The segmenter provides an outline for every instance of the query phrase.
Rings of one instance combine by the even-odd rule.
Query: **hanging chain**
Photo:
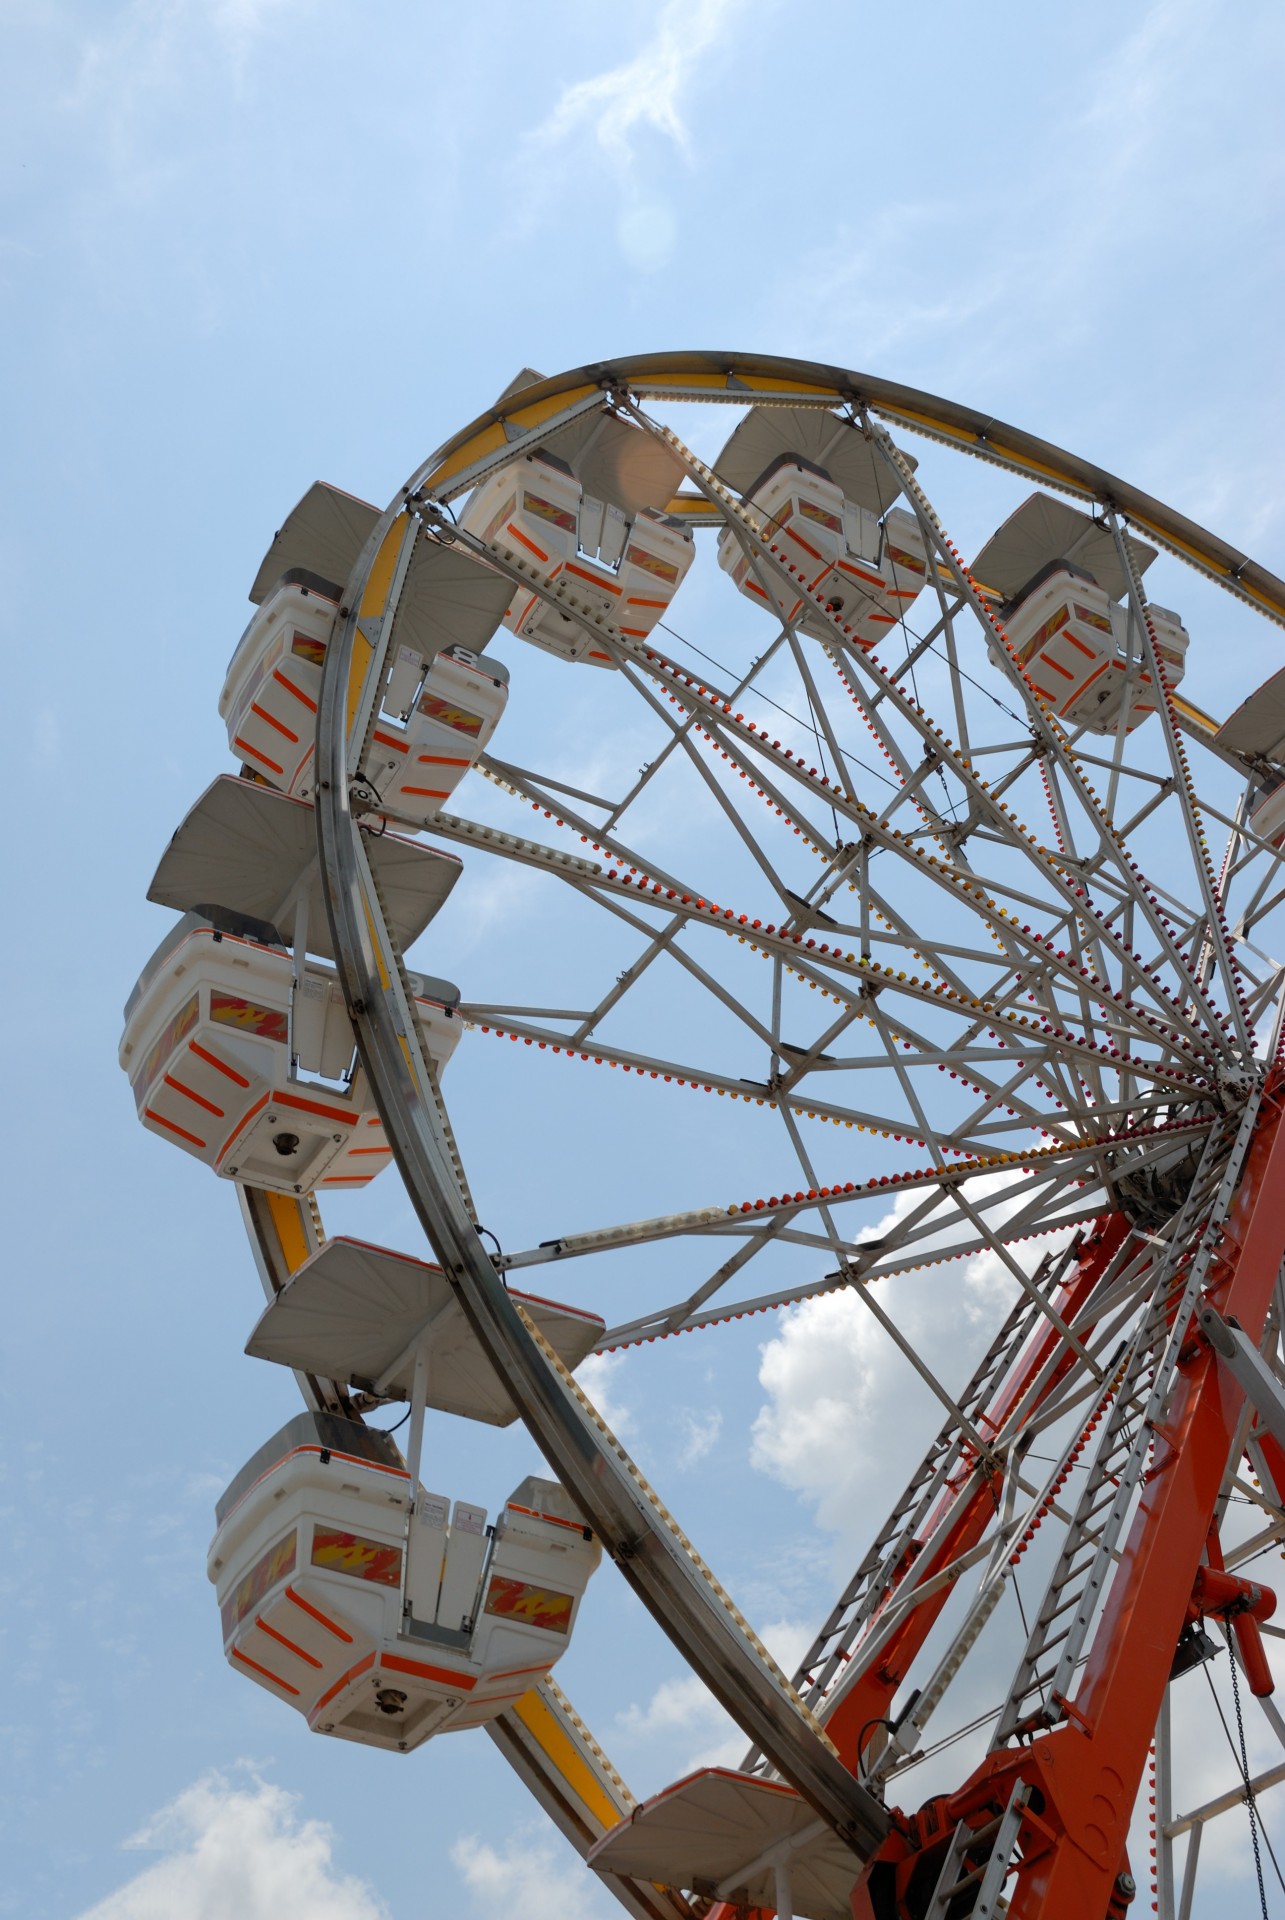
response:
[[[1244,1786],[1244,1800],[1247,1809],[1263,1920],[1269,1920],[1260,1848],[1258,1812],[1249,1769],[1235,1650],[1229,1643],[1229,1659],[1233,1699],[1239,1744],[1240,1765]]]

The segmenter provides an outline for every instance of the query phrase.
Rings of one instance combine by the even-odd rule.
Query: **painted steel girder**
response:
[[[889,1715],[893,1699],[955,1588],[953,1580],[912,1608],[875,1663],[842,1693],[831,1713],[822,1712],[823,1724],[847,1766],[857,1770],[864,1733],[873,1734],[875,1723]],[[892,1601],[912,1569],[923,1583],[979,1542],[994,1517],[1004,1478],[998,1473],[987,1479],[976,1477],[964,1490],[947,1490],[924,1525],[924,1551],[904,1564],[898,1583],[891,1586],[886,1599]],[[1121,1214],[1103,1215],[1086,1238],[1074,1273],[1054,1303],[1062,1319],[1072,1321],[1079,1315],[1126,1236],[1129,1225]],[[1063,1337],[1047,1322],[1004,1377],[994,1399],[978,1420],[995,1433],[1049,1361]],[[1047,1401],[1074,1362],[1069,1349],[1062,1364],[1052,1369],[1043,1390],[1028,1411],[1028,1419]]]
[[[1023,1746],[992,1753],[947,1805],[956,1819],[1005,1799],[1015,1776],[1039,1789],[1040,1815],[1023,1833],[1023,1859],[1010,1893],[1010,1920],[1097,1920],[1119,1907],[1118,1879],[1135,1800],[1244,1402],[1243,1394],[1194,1324],[1184,1350],[1165,1423],[1155,1429],[1156,1453],[1065,1724]],[[1261,1338],[1285,1248],[1285,1072],[1276,1070],[1269,1081],[1241,1181],[1227,1216],[1204,1297],[1225,1316],[1232,1315],[1253,1341]],[[897,1835],[880,1857],[904,1854],[915,1824],[895,1815]],[[872,1915],[869,1868],[853,1896],[856,1920]]]

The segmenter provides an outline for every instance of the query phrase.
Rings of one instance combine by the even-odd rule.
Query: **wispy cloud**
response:
[[[682,112],[682,98],[704,57],[725,35],[735,14],[743,8],[743,0],[665,0],[654,33],[634,59],[567,87],[531,138],[538,143],[556,144],[585,131],[623,168],[633,163],[635,135],[648,128],[671,142],[690,158],[692,141]]]
[[[657,142],[690,166],[696,160],[695,144],[686,113],[686,100],[713,51],[725,41],[735,16],[744,12],[748,0],[665,0],[639,52],[630,60],[566,87],[545,119],[527,137],[532,153],[579,152],[586,143],[607,160],[618,198],[615,216],[616,243],[627,265],[647,274],[665,266],[673,256],[680,234],[677,210],[658,188],[656,168],[642,165],[641,150]]]
[[[678,1463],[682,1470],[689,1470],[709,1455],[717,1444],[722,1431],[722,1414],[716,1408],[702,1415],[685,1408],[679,1415],[679,1424],[683,1436]]]

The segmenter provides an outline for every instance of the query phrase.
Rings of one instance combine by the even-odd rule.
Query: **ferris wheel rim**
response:
[[[478,422],[446,444],[443,454],[434,456],[435,467],[431,462],[419,471],[422,477],[414,480],[391,506],[368,543],[368,549],[377,549],[400,509],[413,495],[426,493],[443,478],[448,482],[459,481],[461,489],[464,483],[459,477],[471,470],[460,459],[479,438],[483,439],[497,429],[503,435],[505,430],[500,421],[505,420],[521,434],[523,424],[513,416],[543,409],[543,418],[527,428],[531,438],[526,444],[535,444],[542,435],[540,430],[551,420],[556,427],[566,417],[565,410],[547,403],[574,396],[578,375],[563,375],[553,382],[542,382],[533,400],[530,390],[525,390],[525,405],[517,405],[517,397],[506,415],[493,415],[483,424]],[[660,386],[662,373],[675,371],[674,356],[647,356],[645,361],[635,361],[579,371],[599,376],[590,392],[581,396],[586,407],[601,406],[606,388],[633,384],[640,392],[650,379]],[[1246,563],[1234,559],[1227,570],[1228,577],[1233,567],[1238,578],[1220,577],[1217,571],[1219,549],[1212,536],[1202,535],[1206,551],[1202,556],[1197,548],[1194,563],[1225,587],[1273,619],[1285,617],[1276,604],[1264,605],[1257,587],[1252,591],[1245,587]],[[1146,497],[1135,493],[1131,496],[1138,511],[1132,511],[1122,499],[1112,499],[1108,503],[1126,514],[1132,523],[1140,525],[1184,559],[1193,560],[1193,551],[1180,552],[1179,531],[1190,534],[1191,526],[1179,516],[1169,516],[1166,526],[1162,527],[1140,517],[1140,504],[1154,506]],[[716,397],[740,405],[750,404],[764,396],[748,385],[716,395],[688,390],[683,395],[674,394],[666,397],[696,399]],[[743,378],[743,372],[759,372],[770,365],[772,374],[762,373],[764,379],[785,377],[781,370],[797,375],[796,370],[807,364],[793,361],[749,362],[741,361],[743,371],[736,377]],[[502,446],[494,444],[483,449],[483,458],[489,460],[493,455],[498,462],[511,457],[522,446],[518,440],[505,437]],[[973,452],[1004,465],[1014,464],[1002,457],[1006,442],[1001,439],[999,456],[989,447],[978,446],[958,448],[958,440],[942,434],[958,450]],[[804,402],[820,406],[833,405],[835,400],[851,399],[857,392],[855,383],[851,391],[830,396],[817,395]],[[1285,587],[1258,568],[1252,579],[1269,582],[1274,590],[1279,589],[1281,597],[1280,607],[1285,609]],[[351,605],[359,598],[356,584],[363,573],[360,561],[346,596]],[[885,405],[872,401],[872,410],[889,415],[896,413],[891,398],[885,394]],[[917,423],[907,419],[900,422],[916,431],[931,431],[942,422]],[[1049,484],[1065,484],[1049,472],[1031,472],[1031,476]],[[796,389],[788,391],[780,404],[797,404],[803,396]],[[634,380],[626,379],[623,369],[627,366],[633,370]],[[914,390],[896,389],[903,401]],[[456,489],[448,484],[442,491],[446,495]],[[913,395],[917,400],[931,400],[932,396]],[[1028,467],[1017,465],[1016,471],[1029,471]],[[872,400],[870,392],[863,392],[861,397]],[[994,427],[995,422],[984,423],[984,428]],[[1072,484],[1067,490],[1076,491]],[[722,369],[724,379],[728,370]],[[850,376],[854,383],[858,376]],[[1235,550],[1225,549],[1230,554]]]
[[[622,355],[524,383],[449,437],[417,467],[402,494],[420,487],[453,496],[469,484],[474,467],[527,434],[537,434],[545,420],[575,400],[589,408],[614,389],[631,389],[665,398],[739,405],[805,405],[821,407],[862,402],[912,432],[1081,499],[1116,508],[1169,551],[1278,624],[1285,624],[1285,580],[1214,532],[1098,464],[973,406],[876,375],[806,359],[729,351]]]

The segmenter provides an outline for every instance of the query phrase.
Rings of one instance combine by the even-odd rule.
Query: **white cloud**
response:
[[[762,1347],[759,1380],[769,1397],[753,1423],[751,1466],[816,1501],[821,1525],[842,1528],[875,1426],[875,1410],[886,1397],[880,1390],[880,1374],[889,1370],[886,1341],[866,1307],[853,1292],[834,1292],[786,1311],[778,1335]]]
[[[696,1465],[712,1451],[721,1435],[723,1414],[715,1409],[703,1415],[698,1415],[690,1410],[682,1410],[679,1416],[679,1423],[686,1436],[677,1461],[681,1469],[686,1470]]]
[[[694,1673],[664,1680],[646,1704],[633,1703],[617,1717],[622,1732],[635,1740],[660,1744],[668,1751],[668,1771],[678,1777],[699,1767],[713,1766],[738,1767],[748,1744],[745,1736]]]
[[[895,1348],[856,1289],[826,1294],[785,1311],[776,1336],[762,1346],[759,1379],[767,1395],[752,1428],[751,1465],[814,1502],[819,1523],[849,1539],[868,1529],[872,1517],[863,1498],[876,1482],[885,1493],[889,1474],[897,1484],[941,1415],[940,1404]],[[897,1276],[878,1284],[877,1303],[948,1392],[957,1392],[970,1375],[987,1334],[998,1325],[1018,1285],[999,1257],[990,1251],[922,1273]],[[1028,1268],[1046,1250],[1066,1243],[1070,1229],[1013,1249]],[[968,1183],[974,1202],[1007,1183],[1011,1176],[999,1174]],[[907,1193],[871,1233],[879,1238],[916,1202]],[[992,1226],[1014,1209],[1000,1206],[987,1213]]]
[[[576,1373],[578,1383],[617,1438],[622,1439],[634,1433],[634,1420],[630,1408],[615,1397],[615,1382],[626,1357],[623,1352],[592,1354],[581,1364]]]
[[[701,1680],[694,1674],[664,1680],[646,1704],[632,1703],[619,1717],[621,1725],[632,1734],[642,1736],[679,1731],[685,1732],[712,1715],[726,1717]]]
[[[451,1848],[451,1859],[473,1895],[473,1908],[479,1915],[504,1920],[517,1911],[527,1920],[586,1920],[618,1912],[615,1904],[578,1862],[569,1864],[535,1829],[518,1833],[501,1852],[473,1835],[462,1835]]]
[[[650,128],[689,154],[690,137],[680,109],[680,99],[700,61],[724,35],[742,0],[665,0],[653,34],[636,58],[566,88],[532,138],[541,143],[558,143],[588,128],[599,146],[626,169],[633,159],[632,137],[640,128]]]
[[[332,1859],[332,1832],[323,1822],[299,1819],[297,1797],[247,1771],[241,1784],[214,1772],[185,1790],[125,1844],[128,1848],[161,1852],[162,1856],[106,1899],[81,1913],[78,1920],[225,1920],[232,1914],[239,1920],[387,1920],[387,1909],[365,1882],[336,1871]]]
[[[668,1745],[672,1751],[671,1771],[677,1776],[701,1767],[740,1767],[749,1743],[746,1736],[695,1674],[687,1674],[663,1680],[646,1704],[634,1702],[616,1718],[623,1733],[634,1740]],[[777,1620],[764,1627],[759,1636],[786,1676],[791,1675],[813,1639],[812,1628],[795,1620]]]

